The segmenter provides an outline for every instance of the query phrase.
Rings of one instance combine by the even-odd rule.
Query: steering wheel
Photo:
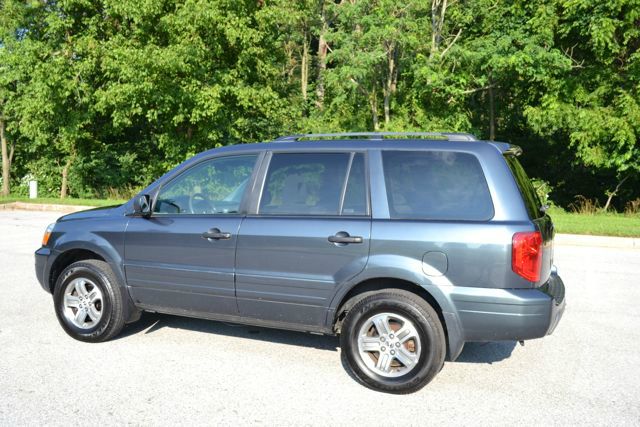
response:
[[[190,212],[194,214],[202,214],[215,213],[216,209],[209,199],[202,193],[195,193],[190,195],[188,204]]]

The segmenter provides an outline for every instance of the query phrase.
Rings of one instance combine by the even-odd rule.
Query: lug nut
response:
[[[396,347],[400,347],[400,343],[398,342],[396,342]]]
[[[381,336],[380,339],[383,343],[385,341],[385,337],[383,336]]]
[[[381,351],[386,351],[386,347],[381,347]]]
[[[392,335],[391,333],[389,336],[390,339],[393,339],[394,337],[393,333]]]
[[[395,351],[393,350],[390,351],[391,355],[395,355]]]

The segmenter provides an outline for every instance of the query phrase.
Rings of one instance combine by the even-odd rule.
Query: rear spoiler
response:
[[[523,152],[522,148],[519,146],[510,144],[508,148],[507,149],[503,151],[503,155],[505,155],[520,156]]]

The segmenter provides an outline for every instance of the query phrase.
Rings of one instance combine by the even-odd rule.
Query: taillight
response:
[[[533,232],[521,232],[513,234],[512,245],[512,268],[514,272],[529,281],[536,282],[540,280],[540,276],[542,260],[542,234],[538,231]]]

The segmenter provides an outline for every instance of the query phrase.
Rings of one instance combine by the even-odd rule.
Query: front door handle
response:
[[[213,228],[208,231],[202,234],[202,238],[204,238],[208,240],[227,240],[231,238],[231,233],[227,232],[223,232],[219,230],[221,229],[215,228]]]
[[[328,236],[328,241],[332,243],[343,244],[359,243],[363,243],[363,238],[359,236],[350,236],[348,232],[341,231],[332,236]]]

